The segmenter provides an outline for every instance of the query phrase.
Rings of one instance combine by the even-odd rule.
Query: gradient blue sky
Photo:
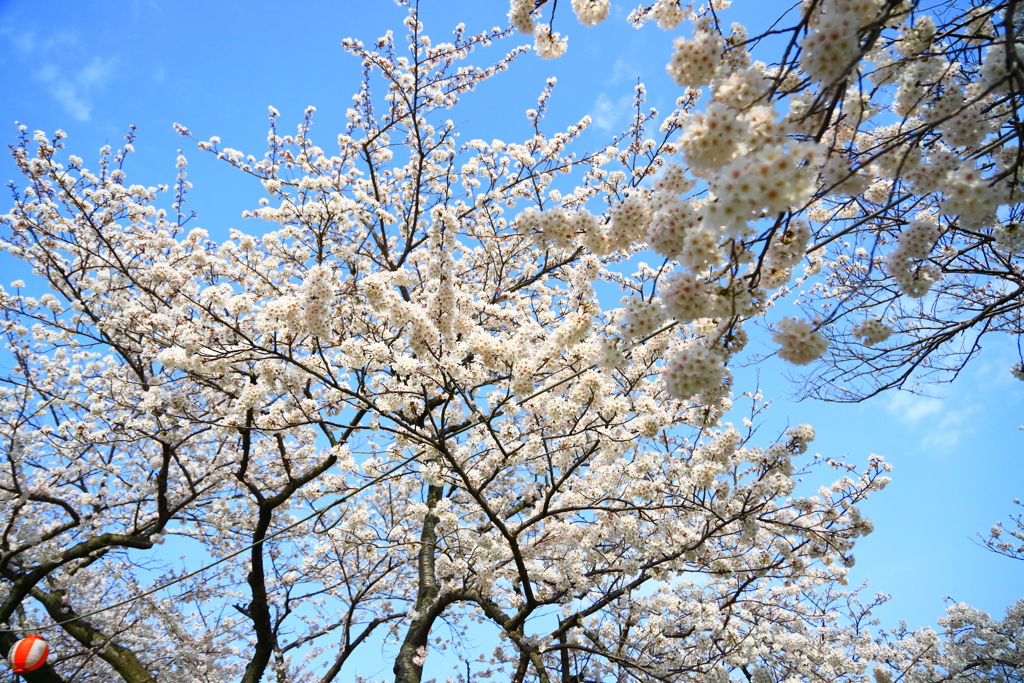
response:
[[[215,239],[232,227],[255,233],[267,224],[242,221],[239,214],[261,196],[261,186],[200,153],[171,129],[179,122],[204,139],[218,134],[226,145],[260,157],[265,143],[267,105],[279,108],[281,130],[294,130],[307,104],[319,108],[312,137],[328,148],[341,127],[360,75],[359,63],[339,46],[347,35],[369,42],[390,28],[401,37],[403,12],[387,0],[278,3],[261,0],[127,0],[120,2],[33,0],[0,0],[0,134],[13,143],[16,119],[34,130],[66,130],[68,150],[95,164],[96,150],[104,144],[119,145],[130,124],[138,126],[137,154],[129,158],[127,183],[172,183],[178,147],[190,158],[191,206]],[[988,338],[983,353],[954,384],[935,388],[935,399],[894,392],[855,406],[787,401],[782,397],[792,392],[782,363],[771,360],[757,368],[737,371],[736,388],[749,391],[757,380],[767,397],[779,397],[762,432],[765,441],[789,424],[812,423],[819,432],[814,451],[864,464],[871,453],[883,454],[894,465],[893,484],[864,507],[877,526],[874,534],[859,543],[853,581],[871,580],[869,590],[894,594],[894,600],[878,612],[888,627],[905,619],[912,628],[932,623],[943,613],[945,596],[997,614],[1024,591],[1024,565],[983,550],[971,539],[1013,511],[1012,499],[1024,496],[1023,432],[1024,384],[1008,374],[1016,352],[1012,339]],[[652,26],[636,31],[623,20],[629,6],[620,4],[606,24],[589,30],[573,23],[565,0],[555,28],[570,35],[568,55],[550,63],[526,54],[509,71],[465,98],[465,105],[450,115],[461,124],[464,138],[520,140],[530,135],[524,111],[533,106],[547,76],[558,76],[548,130],[561,128],[590,113],[596,123],[583,142],[595,149],[626,121],[637,77],[647,82],[651,105],[668,111],[680,91],[664,74],[673,36]],[[460,20],[472,31],[506,23],[507,0],[421,0],[427,32],[440,42]],[[764,27],[779,0],[737,0],[725,18]],[[31,278],[23,265],[0,253],[0,282]],[[479,64],[523,41],[515,37],[477,56]],[[0,158],[0,181],[16,178],[12,163]],[[831,482],[826,471],[814,485]],[[775,317],[795,313],[784,308]]]

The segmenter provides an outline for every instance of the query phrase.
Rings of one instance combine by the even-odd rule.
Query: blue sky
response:
[[[360,75],[358,62],[339,46],[347,35],[369,42],[390,28],[402,36],[402,11],[386,0],[365,0],[282,4],[263,1],[127,0],[123,2],[0,0],[0,133],[13,143],[16,119],[32,129],[67,131],[68,150],[90,161],[103,144],[118,146],[130,124],[138,127],[137,153],[129,159],[127,182],[149,185],[173,182],[178,148],[190,158],[191,205],[199,214],[198,223],[217,238],[233,227],[252,232],[265,229],[265,224],[241,221],[240,214],[261,196],[259,185],[207,157],[173,132],[172,123],[182,123],[203,139],[218,134],[226,145],[260,157],[265,141],[268,104],[280,109],[282,130],[293,129],[307,104],[319,109],[312,137],[327,146],[340,128]],[[817,428],[816,452],[864,464],[873,452],[894,463],[893,484],[864,507],[875,522],[876,533],[859,543],[853,581],[871,579],[870,589],[893,594],[895,599],[878,613],[890,627],[905,619],[912,628],[935,622],[947,596],[997,614],[1022,592],[1024,564],[996,556],[978,547],[971,539],[1013,511],[1012,499],[1024,496],[1023,431],[1024,384],[1008,374],[1016,351],[1008,338],[987,338],[983,353],[954,384],[935,388],[936,399],[891,392],[856,406],[786,401],[793,388],[783,377],[784,365],[772,359],[756,369],[764,396],[778,398],[761,433],[765,441],[788,424],[811,423]],[[533,106],[548,76],[558,76],[548,130],[563,128],[589,113],[596,122],[583,144],[598,148],[626,119],[637,77],[647,82],[650,104],[666,112],[681,92],[664,74],[673,35],[651,26],[637,32],[623,20],[628,6],[619,5],[607,23],[591,30],[574,24],[565,0],[555,29],[570,34],[568,55],[550,63],[527,53],[506,73],[469,96],[452,117],[461,124],[464,138],[519,140],[529,136],[524,110]],[[427,32],[439,42],[459,20],[471,31],[505,24],[506,0],[421,0]],[[737,0],[726,19],[763,26],[777,1]],[[30,277],[22,265],[0,253],[0,282]],[[514,37],[477,56],[480,64],[521,41]],[[737,371],[737,389],[752,390],[755,369]],[[0,161],[3,182],[17,175],[7,158]],[[782,307],[777,316],[796,314]]]

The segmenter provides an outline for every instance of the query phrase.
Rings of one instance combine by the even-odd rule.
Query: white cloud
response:
[[[106,82],[109,78],[113,69],[115,59],[111,58],[106,60],[96,57],[77,74],[76,78],[82,87],[90,87],[94,85],[99,85]]]
[[[21,33],[14,33],[10,40],[12,44],[21,55],[30,55],[34,50],[35,39],[33,32],[25,32]],[[5,31],[4,33],[9,34],[14,32]]]
[[[905,392],[895,392],[891,397],[887,406],[888,411],[904,420],[915,423],[926,417],[933,415],[942,411],[943,405],[943,399],[915,395]]]
[[[32,31],[17,33],[6,31],[16,51],[23,61],[31,65],[33,77],[71,116],[80,121],[90,120],[92,106],[91,95],[111,80],[116,62],[116,57],[104,58],[96,56],[86,62],[86,49],[77,32],[69,31],[54,32],[41,39]]]
[[[625,81],[629,81],[635,83],[641,77],[642,72],[634,63],[619,56],[615,62],[612,69],[612,74],[606,82],[609,85],[614,85]]]
[[[627,118],[633,114],[635,91],[631,87],[625,94],[613,101],[606,92],[600,93],[589,113],[596,128],[604,132],[620,132],[626,125]],[[634,84],[638,82],[642,73],[635,62],[619,56],[614,63],[610,75],[604,83],[608,86],[612,86],[612,92],[621,92],[623,84],[630,82]]]
[[[47,89],[50,95],[59,102],[66,112],[79,121],[89,121],[91,113],[91,106],[81,98],[74,86],[67,81],[49,73],[48,69],[39,75],[40,79],[49,85]]]
[[[922,446],[939,451],[950,451],[958,447],[964,438],[974,432],[974,418],[979,409],[975,406],[965,405],[951,398],[946,399],[920,396],[904,392],[897,392],[890,397],[887,407],[889,412],[923,433],[921,440]]]
[[[974,431],[972,416],[977,412],[977,408],[967,408],[947,411],[938,423],[932,427],[922,441],[923,445],[939,450],[948,451],[957,447],[963,438]]]
[[[626,95],[613,102],[606,93],[601,92],[589,113],[595,127],[601,131],[608,132],[620,127],[620,123],[632,109],[632,95]]]

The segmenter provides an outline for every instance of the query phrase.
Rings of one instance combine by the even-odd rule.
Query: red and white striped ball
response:
[[[25,673],[37,669],[45,663],[49,649],[48,642],[38,635],[30,635],[20,640],[11,648],[8,657],[15,673]]]

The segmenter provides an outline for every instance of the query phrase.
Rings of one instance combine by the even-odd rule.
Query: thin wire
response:
[[[344,496],[321,509],[315,510],[309,515],[285,527],[270,534],[261,540],[243,547],[211,563],[183,576],[106,607],[61,622],[57,622],[48,626],[23,629],[0,629],[0,633],[16,633],[34,631],[45,631],[98,614],[105,612],[149,596],[166,588],[194,577],[205,571],[218,565],[293,529],[315,517],[349,500],[355,493]],[[415,459],[414,455],[387,472],[386,476]],[[359,487],[356,492],[367,487]]]
[[[349,500],[356,492],[344,497],[279,530],[272,533],[261,540],[243,547],[199,569],[136,595],[100,609],[63,621],[46,626],[22,629],[0,629],[0,633],[44,632],[123,606],[154,594],[164,589],[192,578],[226,561],[244,553],[276,537],[289,531],[339,505]],[[544,386],[522,400],[521,403],[525,403],[597,367],[596,363],[578,371],[549,385]],[[678,321],[674,321],[636,341],[624,349],[627,356],[637,347],[656,336],[677,326]],[[478,417],[451,433],[452,437],[481,424],[485,420],[503,415],[505,411],[499,411],[488,416],[478,413]],[[418,455],[414,455],[387,472],[390,474],[415,459]],[[364,490],[365,486],[357,490]]]
[[[35,631],[45,631],[98,614],[108,611],[146,597],[171,586],[194,577],[205,571],[241,554],[296,527],[338,505],[348,500],[348,497],[344,497],[298,521],[271,534],[261,540],[244,547],[190,573],[139,594],[98,610],[93,611],[62,622],[57,622],[48,626],[24,629],[0,629],[0,633],[9,633]]]

